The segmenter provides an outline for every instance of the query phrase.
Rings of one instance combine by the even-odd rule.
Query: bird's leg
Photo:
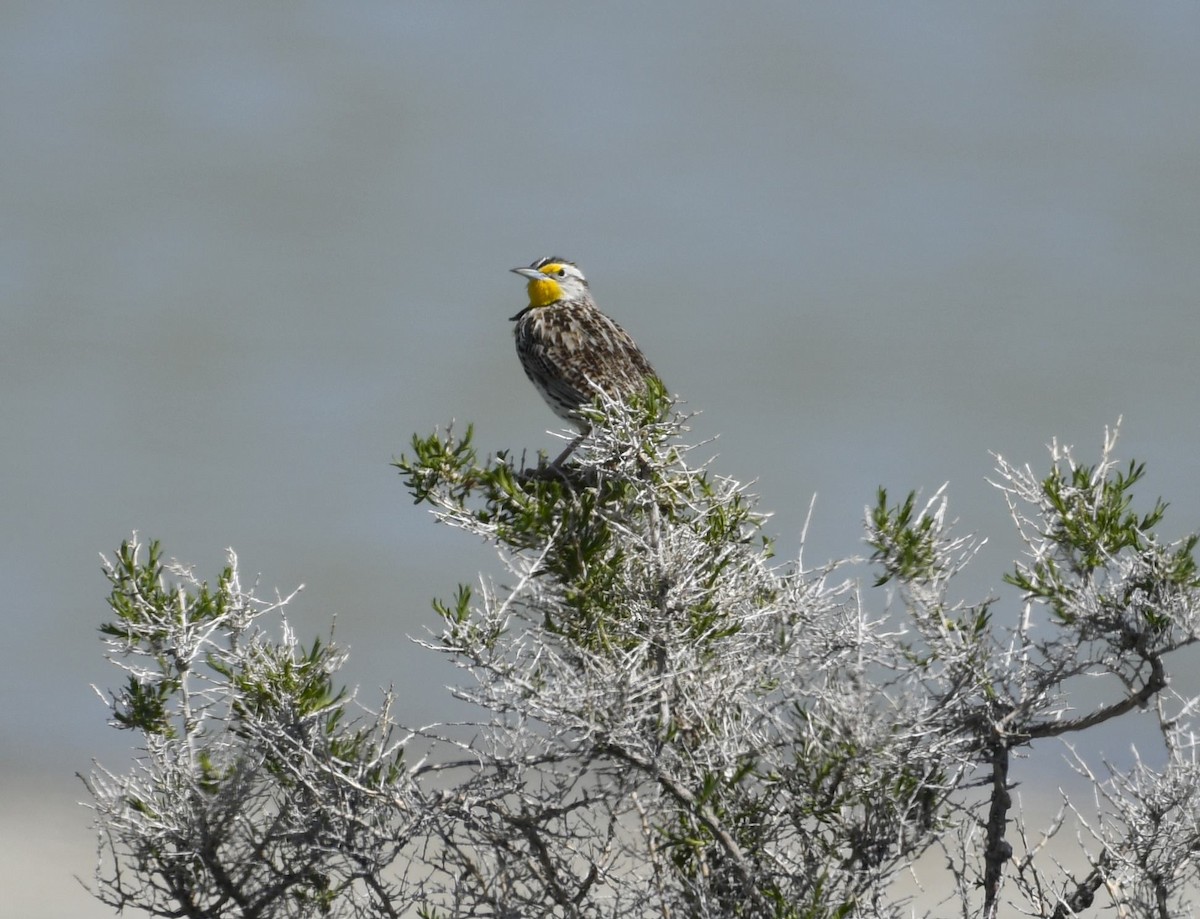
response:
[[[558,455],[550,465],[550,468],[557,471],[562,469],[567,457],[574,453],[577,446],[583,443],[583,438],[586,438],[592,431],[592,426],[586,422],[580,421],[575,425],[581,433],[570,443],[566,445],[566,449]]]
[[[587,436],[591,429],[583,430],[576,438],[575,437],[554,461],[550,465],[550,469],[559,470],[564,462]]]

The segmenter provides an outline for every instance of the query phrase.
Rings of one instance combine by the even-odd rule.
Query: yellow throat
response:
[[[562,295],[561,287],[555,280],[548,278],[539,278],[528,281],[527,289],[530,306],[535,307],[545,307],[561,299]],[[554,265],[543,266],[542,271],[547,272],[554,269]]]

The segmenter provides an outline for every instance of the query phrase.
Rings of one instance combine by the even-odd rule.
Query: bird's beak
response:
[[[544,273],[536,269],[528,267],[519,267],[511,269],[512,272],[522,276],[530,280],[544,280],[548,278]]]

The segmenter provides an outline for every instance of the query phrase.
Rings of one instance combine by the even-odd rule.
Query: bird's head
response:
[[[528,267],[515,268],[511,270],[528,280],[527,288],[530,308],[544,307],[560,301],[569,301],[590,298],[587,281],[578,267],[568,260],[553,256],[540,259]]]

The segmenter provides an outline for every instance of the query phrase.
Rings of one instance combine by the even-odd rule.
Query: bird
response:
[[[618,400],[646,390],[650,381],[660,379],[631,336],[617,323],[597,308],[586,278],[575,263],[564,258],[553,256],[536,260],[530,266],[510,269],[527,280],[528,305],[512,317],[517,354],[527,376],[555,414],[573,425],[580,434],[552,465],[558,467],[590,431],[590,422],[580,414],[580,409],[590,405],[599,393]]]

